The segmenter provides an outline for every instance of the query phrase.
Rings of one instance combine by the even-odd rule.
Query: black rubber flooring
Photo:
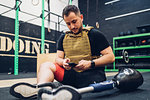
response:
[[[142,74],[144,78],[144,82],[142,86],[141,86],[136,90],[131,92],[127,92],[127,93],[119,91],[119,89],[115,89],[101,92],[97,93],[87,93],[82,95],[82,99],[80,100],[150,100],[150,72],[144,72],[146,73],[142,73]],[[9,94],[9,87],[7,88],[0,88],[0,100],[20,100],[14,97]],[[30,73],[33,77],[34,74],[36,77],[36,74]],[[108,77],[108,80],[112,79],[112,77]],[[17,75],[16,77],[18,77]],[[13,78],[13,75],[12,76]],[[24,76],[25,78],[25,75]]]
[[[28,78],[36,78],[36,73],[35,72],[31,72],[23,73],[25,72],[21,72],[17,75],[4,73],[0,73],[0,80],[4,80],[15,79]]]

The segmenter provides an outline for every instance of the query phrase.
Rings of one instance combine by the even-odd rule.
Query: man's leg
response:
[[[50,62],[45,62],[47,63],[43,63],[40,67],[37,77],[37,84],[41,84],[51,82],[55,81],[54,80],[54,74],[56,70],[56,68],[55,64],[54,64]]]
[[[49,83],[52,82],[53,82],[54,78],[54,76],[56,76],[55,78],[59,81],[63,80],[64,70],[63,68],[56,64],[51,63],[49,62],[45,62],[47,63],[43,63],[40,68],[37,79],[37,85],[33,85],[28,83],[20,83],[14,84],[14,85],[10,87],[10,94],[18,98],[26,99],[30,98],[37,97],[38,90],[41,88],[48,88],[48,89],[52,88],[56,88],[60,86],[62,84],[56,83],[58,84],[54,83]]]

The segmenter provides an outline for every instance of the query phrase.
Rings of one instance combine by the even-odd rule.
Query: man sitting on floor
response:
[[[55,78],[58,82],[59,82],[66,85],[70,85],[76,88],[79,88],[89,86],[89,84],[105,81],[106,79],[105,73],[104,71],[105,67],[103,67],[107,64],[114,62],[115,58],[111,48],[108,42],[102,33],[92,27],[83,27],[83,15],[80,14],[80,11],[76,6],[72,5],[67,5],[63,10],[62,16],[68,27],[70,31],[66,32],[66,33],[61,35],[58,41],[56,58],[55,63],[49,62],[43,63],[40,67],[37,78],[37,85],[33,85],[25,83],[18,83],[14,85],[10,88],[10,93],[14,96],[18,97],[19,98],[29,98],[37,96],[37,92],[39,88],[49,86],[53,88],[55,88],[60,85],[55,86],[57,85],[48,82],[53,82]],[[72,68],[69,64],[70,62],[73,63],[78,64]]]

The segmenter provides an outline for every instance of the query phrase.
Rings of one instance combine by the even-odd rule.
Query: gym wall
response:
[[[100,22],[99,23],[99,30],[102,31],[112,46],[113,42],[113,37],[117,37],[118,36],[120,32],[126,32],[129,30],[133,32],[135,34],[139,33],[138,32],[136,28],[138,26],[149,24],[150,24],[150,0],[93,0],[89,0],[89,6],[87,6],[87,4],[88,0],[79,0],[79,7],[84,17],[84,24],[87,25],[87,24],[92,26],[96,27],[96,21]],[[117,1],[113,3],[110,3],[114,1]],[[97,11],[99,13],[96,13],[96,9]],[[88,8],[89,10],[86,9]],[[98,1],[98,3],[96,2]]]
[[[42,20],[40,16],[42,12],[42,0],[21,0],[22,4],[20,5],[19,20],[19,68],[19,72],[36,72],[37,60],[37,54],[41,52],[41,30]],[[14,68],[14,47],[15,41],[14,43],[15,33],[15,11],[14,9],[10,9],[15,7],[15,0],[2,0],[0,4],[0,66],[1,64],[0,69],[1,67],[0,73],[5,73],[12,72],[13,74]],[[68,30],[68,29],[64,21],[60,17],[58,21],[58,18],[59,17],[52,14],[50,16],[50,26],[51,32],[48,32],[48,17],[46,17],[45,22],[45,53],[52,53],[56,52],[56,44],[59,37],[63,32],[64,31]],[[62,10],[67,4],[68,6],[68,0],[50,0],[50,11],[60,16],[61,16]],[[44,0],[45,2],[45,10],[48,10],[48,5],[47,1],[49,0]],[[78,5],[78,0],[73,0],[72,4],[77,5]],[[45,16],[49,13],[45,12]],[[58,25],[58,22],[59,22],[61,21],[60,25]]]
[[[20,20],[19,35],[19,72],[25,72],[36,71],[36,65],[37,58],[36,60],[37,53],[40,53],[41,51],[41,26],[33,25],[35,24],[25,23],[21,23],[21,21]],[[0,62],[1,68],[0,73],[4,72],[8,72],[12,71],[13,73],[14,61],[14,50],[15,50],[14,46],[15,30],[14,23],[15,25],[15,21],[14,19],[2,16],[0,16]],[[59,37],[62,33],[63,32],[56,31],[51,29],[51,32],[49,32],[48,33],[47,28],[45,28],[45,53],[52,53],[56,52],[56,44]]]

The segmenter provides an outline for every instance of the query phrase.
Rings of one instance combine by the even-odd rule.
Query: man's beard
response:
[[[75,33],[71,31],[72,33],[77,35],[78,34],[82,31],[82,26],[78,29],[80,30],[76,33]]]

